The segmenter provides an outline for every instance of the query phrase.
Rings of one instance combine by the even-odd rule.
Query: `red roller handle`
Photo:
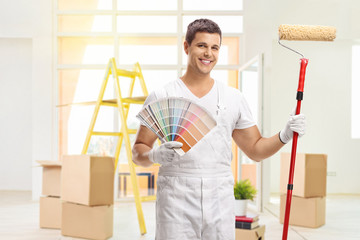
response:
[[[304,88],[305,77],[306,69],[308,63],[308,59],[302,58],[300,63],[300,70],[299,79],[298,92],[303,92]]]
[[[295,163],[296,153],[297,147],[298,133],[294,131],[293,136],[292,147],[289,174],[289,178],[287,190],[286,206],[285,211],[282,240],[287,240],[288,229],[289,223],[290,213],[292,194]],[[301,103],[303,96],[306,68],[308,63],[308,59],[302,58],[300,64],[300,69],[299,80],[297,96],[297,105],[295,115],[301,114],[300,113]]]

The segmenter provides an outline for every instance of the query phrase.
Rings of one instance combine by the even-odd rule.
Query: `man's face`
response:
[[[216,33],[198,32],[195,37],[190,46],[185,40],[184,46],[184,50],[188,56],[188,70],[194,71],[196,73],[205,75],[209,74],[217,62],[220,48],[220,35]]]

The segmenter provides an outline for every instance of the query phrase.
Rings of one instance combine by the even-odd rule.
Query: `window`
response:
[[[93,101],[97,99],[100,87],[108,60],[112,57],[116,58],[119,68],[130,69],[135,62],[139,62],[149,91],[154,90],[156,86],[161,85],[182,75],[186,68],[186,56],[183,50],[183,41],[187,25],[196,18],[205,17],[212,19],[219,24],[223,32],[223,44],[218,65],[213,73],[214,77],[229,83],[237,83],[240,51],[240,41],[242,34],[242,1],[236,0],[223,0],[220,5],[218,1],[210,0],[204,5],[202,1],[178,0],[155,0],[151,1],[145,0],[57,0],[55,25],[56,33],[56,66],[57,105],[62,105],[58,109],[58,148],[59,156],[66,154],[80,154],[83,145],[94,107],[90,106],[69,106],[65,104],[77,102]],[[119,131],[118,110],[104,107],[103,113],[99,114],[95,128],[100,131]],[[89,150],[92,154],[108,155],[114,153],[115,138],[107,137],[96,137],[91,139]],[[132,109],[129,115],[128,124],[132,126],[138,126],[138,121],[135,117],[135,113],[140,109]],[[114,93],[110,86],[106,93],[106,98],[114,98]],[[122,149],[119,162],[127,162],[124,149]]]

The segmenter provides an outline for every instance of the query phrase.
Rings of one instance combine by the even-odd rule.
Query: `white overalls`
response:
[[[156,223],[156,240],[235,240],[235,223],[233,186],[234,182],[231,167],[231,155],[232,131],[226,121],[226,106],[223,105],[224,92],[223,85],[218,82],[218,95],[217,126],[213,129],[190,150],[183,156],[173,160],[170,164],[161,165],[157,182]],[[178,96],[175,92],[174,84],[168,84],[165,88],[165,92],[157,94],[157,98],[169,96]]]

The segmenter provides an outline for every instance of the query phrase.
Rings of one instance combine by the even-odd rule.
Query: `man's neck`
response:
[[[187,72],[180,78],[191,92],[196,96],[200,98],[206,95],[212,88],[214,84],[214,80],[210,77],[210,74],[206,75],[201,75],[191,74]]]

